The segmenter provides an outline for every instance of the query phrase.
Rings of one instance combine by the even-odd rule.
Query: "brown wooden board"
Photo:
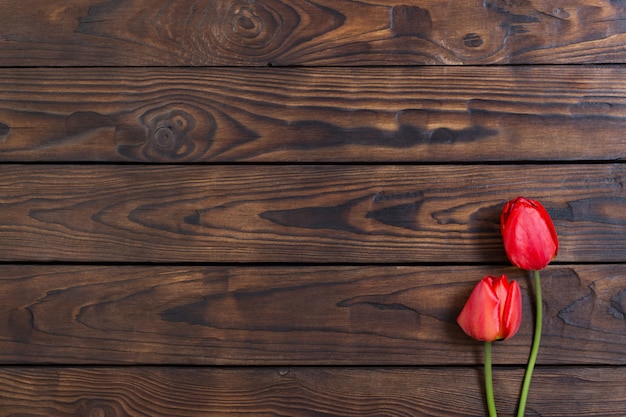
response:
[[[494,345],[494,363],[524,366],[528,357],[533,331],[533,300],[529,274],[512,267],[467,266],[405,267],[308,266],[262,267],[223,266],[202,267],[142,266],[50,266],[4,265],[0,279],[0,323],[0,361],[5,364],[46,363],[70,364],[261,365],[481,365],[483,344],[466,337],[455,320],[476,282],[486,275],[506,275],[522,286],[524,313],[522,326],[517,336]],[[626,331],[624,327],[626,272],[625,265],[564,265],[550,267],[542,273],[544,300],[544,329],[538,362],[543,365],[570,364],[619,365],[626,364]]]
[[[544,329],[526,416],[624,416],[626,407],[626,228],[624,182],[626,171],[626,2],[614,0],[445,0],[74,0],[70,2],[0,0],[0,417],[255,416],[485,416],[482,343],[467,337],[454,321],[476,282],[486,275],[506,274],[521,284],[524,318],[518,335],[494,346],[496,399],[500,416],[513,415],[533,334],[533,286],[530,274],[510,265],[503,250],[498,221],[505,200],[521,195],[541,200],[554,220],[561,244],[556,260],[542,273]]]
[[[0,161],[79,161],[164,163],[209,162],[440,162],[624,160],[626,154],[626,71],[622,66],[594,67],[566,66],[530,67],[321,68],[95,69],[0,69]]]
[[[275,65],[354,65],[481,64],[625,63],[626,13],[622,1],[600,1],[594,0],[562,1],[530,0],[526,1],[482,0],[453,1],[425,0],[418,2],[391,0],[281,0],[248,1],[238,0],[171,1],[167,0],[75,0],[70,3],[30,0],[0,2],[0,16],[4,16],[0,41],[1,66],[177,66],[200,65],[256,66]]]
[[[623,183],[626,167],[620,164],[594,165],[501,165],[489,166],[427,165],[423,166],[305,165],[267,166],[262,165],[218,166],[0,165],[0,261],[137,262],[221,262],[408,263],[467,263],[506,262],[498,223],[504,202],[519,195],[540,199],[554,218],[561,244],[558,262],[624,262],[626,254]]]
[[[218,368],[56,368],[14,367],[0,369],[0,399],[4,416],[52,416],[56,417],[91,416],[123,417],[136,416],[165,417],[220,416],[291,416],[296,417],[333,416],[342,417],[385,416],[440,417],[486,415],[480,384],[481,374],[480,369],[460,368]],[[626,407],[625,368],[565,368],[558,367],[537,370],[533,379],[526,415],[585,417],[622,417]],[[515,415],[522,372],[518,369],[496,369],[494,374],[497,407],[500,415]]]

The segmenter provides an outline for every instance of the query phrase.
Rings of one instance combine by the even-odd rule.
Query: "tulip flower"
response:
[[[506,203],[501,216],[501,230],[506,253],[511,263],[524,270],[537,271],[546,267],[555,257],[558,251],[558,241],[555,229],[551,219],[544,207],[537,201],[522,197],[518,197]]]
[[[490,417],[497,417],[493,386],[491,351],[492,341],[508,339],[516,334],[521,324],[522,310],[521,294],[519,284],[515,281],[509,282],[506,276],[497,277],[487,276],[478,282],[461,312],[457,318],[458,323],[465,333],[477,340],[484,341],[485,371],[485,391],[488,411]]]
[[[522,197],[518,197],[505,204],[501,217],[501,229],[505,250],[508,258],[515,265],[523,270],[533,271],[535,288],[535,327],[533,341],[521,392],[517,416],[523,417],[524,415],[531,380],[538,354],[542,330],[542,324],[543,306],[539,271],[544,268],[556,257],[558,250],[558,241],[555,228],[549,215],[543,206],[537,201]]]
[[[509,282],[506,276],[497,277],[487,276],[478,282],[457,319],[458,323],[465,333],[477,340],[488,342],[507,339],[515,335],[521,325],[522,308],[521,294],[519,284],[515,281]]]

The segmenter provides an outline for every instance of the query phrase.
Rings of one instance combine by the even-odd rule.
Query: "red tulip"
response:
[[[544,268],[556,257],[558,250],[558,241],[555,229],[551,219],[544,207],[537,201],[522,197],[518,197],[506,203],[501,216],[501,229],[506,253],[510,261],[520,269],[537,271]]]
[[[509,282],[506,276],[497,277],[487,276],[478,282],[461,312],[457,318],[457,322],[466,334],[477,340],[488,342],[507,339],[515,335],[521,325],[522,311],[522,302],[519,284],[515,281]]]

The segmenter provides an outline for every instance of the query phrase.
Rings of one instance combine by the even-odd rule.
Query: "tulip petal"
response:
[[[492,286],[497,298],[501,301],[499,307],[499,317],[503,317],[505,306],[505,302],[504,302],[507,298],[509,288],[509,284],[505,274],[500,277],[492,278]],[[500,323],[502,327],[505,323]]]
[[[457,322],[465,332],[474,339],[489,342],[509,338],[516,334],[521,324],[522,310],[521,292],[519,285],[516,281],[509,282],[505,274],[499,277],[487,276],[477,283],[463,309],[457,318]]]
[[[509,260],[515,265],[526,270],[539,270],[545,268],[556,255],[558,251],[558,241],[555,228],[549,215],[545,209],[539,202],[521,197],[519,197],[505,204],[501,219],[501,227],[504,245]]]
[[[486,341],[493,341],[497,339],[500,331],[500,302],[492,286],[492,280],[490,276],[485,278],[476,285],[463,309],[456,320],[465,333],[477,340]]]
[[[508,290],[506,300],[504,304],[504,311],[501,317],[503,331],[501,335],[504,341],[505,340],[515,335],[520,328],[522,317],[522,306],[521,291],[519,285],[516,281],[511,281]]]

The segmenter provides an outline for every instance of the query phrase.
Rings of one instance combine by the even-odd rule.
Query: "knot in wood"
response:
[[[465,46],[471,48],[475,48],[480,47],[483,43],[483,41],[479,34],[473,33],[469,33],[464,36],[463,41]]]
[[[255,38],[259,36],[263,30],[264,22],[260,16],[256,12],[253,7],[249,6],[242,7],[237,11],[231,20],[232,31],[245,38]]]
[[[107,417],[106,411],[103,409],[98,407],[91,410],[90,415],[89,417]]]
[[[154,144],[155,150],[169,154],[171,156],[176,156],[183,157],[193,151],[193,147],[188,145],[188,134],[195,126],[195,121],[190,114],[181,110],[174,110],[169,113],[157,116],[149,123],[150,132],[150,136]]]
[[[242,48],[246,49],[248,53],[255,50],[264,53],[280,45],[281,39],[275,42],[275,38],[281,34],[283,27],[283,18],[280,12],[273,6],[271,1],[257,1],[253,2],[245,1],[234,1],[226,11],[218,28],[217,39],[223,39],[222,46],[233,51],[238,51]]]
[[[191,116],[184,112],[175,112],[157,120],[155,126],[153,127],[154,131],[152,135],[155,145],[159,148],[176,151],[187,138],[187,131],[193,128],[195,122]]]
[[[74,415],[86,417],[128,417],[127,413],[123,411],[122,407],[117,402],[98,399],[85,399],[81,401]]]
[[[174,162],[192,161],[202,157],[212,144],[217,126],[216,118],[209,111],[190,105],[178,103],[177,104],[149,110],[139,117],[139,122],[146,133],[145,142],[139,143],[118,145],[118,151],[121,155],[136,160],[151,162],[159,161]]]

